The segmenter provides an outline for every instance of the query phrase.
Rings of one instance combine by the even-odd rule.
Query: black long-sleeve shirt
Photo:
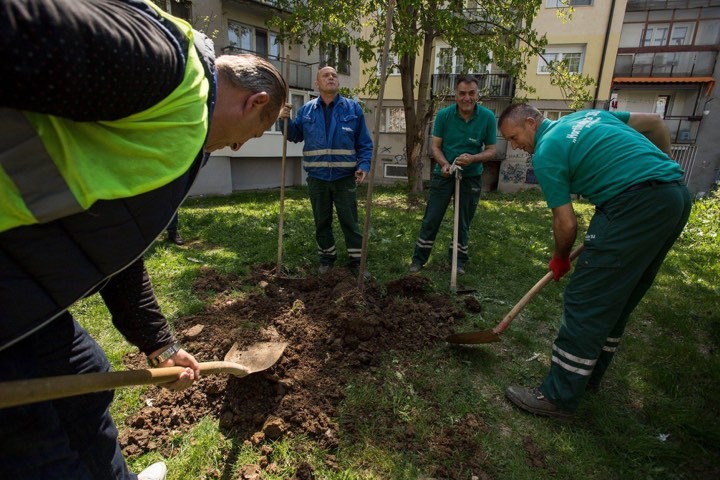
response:
[[[0,107],[32,111],[68,118],[77,121],[93,121],[118,119],[147,109],[167,96],[181,83],[185,67],[188,39],[144,2],[133,0],[0,0]],[[122,271],[111,277],[100,292],[111,313],[115,325],[126,338],[147,354],[173,341],[172,334],[156,300],[144,263],[141,257]]]

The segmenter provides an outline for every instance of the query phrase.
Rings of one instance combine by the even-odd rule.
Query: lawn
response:
[[[256,445],[221,431],[216,417],[206,416],[191,431],[179,433],[172,441],[168,479],[241,478],[414,479],[433,478],[540,479],[720,479],[720,362],[717,357],[720,340],[720,195],[712,198],[696,201],[686,230],[669,255],[651,291],[635,311],[601,392],[586,396],[575,421],[565,424],[528,415],[511,407],[502,394],[509,384],[534,385],[541,381],[549,365],[549,351],[560,321],[564,281],[549,284],[509,327],[500,343],[469,348],[450,348],[442,341],[412,355],[386,355],[373,377],[348,378],[337,421],[340,426],[339,446],[329,452],[302,435]],[[181,248],[158,241],[146,254],[148,268],[164,312],[171,323],[204,310],[213,299],[195,295],[190,288],[204,266],[226,275],[248,276],[256,264],[274,265],[277,257],[279,191],[241,192],[228,197],[188,199],[180,210],[180,230],[188,243]],[[464,317],[462,329],[492,328],[545,272],[552,249],[551,215],[538,192],[503,194],[485,193],[470,232],[471,260],[459,282],[474,289],[483,311]],[[375,187],[367,265],[380,286],[406,275],[424,208],[424,200],[411,201],[401,187]],[[282,265],[289,276],[315,275],[316,255],[311,213],[304,188],[286,191]],[[114,330],[102,302],[94,297],[76,304],[72,312],[103,346],[116,369],[124,369],[124,356],[135,350]],[[438,293],[450,296],[446,248],[452,232],[452,214],[449,210],[427,268],[423,271]],[[142,406],[143,387],[118,390],[112,411],[120,430],[128,427],[124,421]],[[581,201],[575,203],[581,237],[593,213],[593,206]],[[161,457],[157,451],[128,459],[135,472]],[[463,460],[471,445],[483,468],[472,469]],[[269,465],[255,478],[246,465]],[[429,437],[437,447],[442,436],[448,437],[444,449],[427,447]],[[342,235],[338,235],[338,251],[343,251]],[[365,201],[361,202],[361,226]]]

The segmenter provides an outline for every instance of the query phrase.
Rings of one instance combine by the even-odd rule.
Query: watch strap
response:
[[[154,357],[148,358],[148,362],[151,367],[156,367],[170,358],[183,347],[178,343],[173,343],[164,350]]]

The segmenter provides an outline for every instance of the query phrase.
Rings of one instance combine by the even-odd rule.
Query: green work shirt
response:
[[[456,103],[441,110],[437,114],[434,125],[432,135],[442,139],[442,151],[446,159],[451,163],[461,154],[466,153],[474,155],[482,152],[487,145],[495,145],[497,134],[496,118],[492,111],[478,104],[472,117],[466,121],[459,114]],[[482,162],[477,162],[463,168],[462,175],[468,177],[481,175],[483,168]],[[441,170],[439,164],[435,166],[434,173],[439,174]]]
[[[580,194],[595,205],[599,205],[614,197],[631,186],[649,180],[667,182],[681,180],[684,172],[678,164],[672,160],[641,133],[626,124],[630,117],[630,112],[611,112],[600,110],[584,110],[563,117],[556,121],[544,119],[535,135],[535,152],[532,160],[534,171],[540,185],[549,208],[555,208],[571,202],[571,194]]]

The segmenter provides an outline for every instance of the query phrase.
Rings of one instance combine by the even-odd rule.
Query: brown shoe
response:
[[[506,391],[506,397],[514,404],[520,408],[533,414],[550,417],[562,420],[567,420],[573,418],[573,413],[563,409],[557,406],[547,399],[540,391],[538,387],[531,388],[527,388],[516,386],[509,386]]]

